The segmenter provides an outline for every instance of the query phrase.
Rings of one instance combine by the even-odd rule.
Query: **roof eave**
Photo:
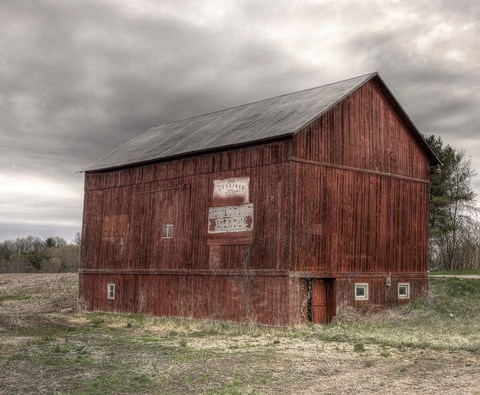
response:
[[[166,161],[174,159],[185,158],[202,154],[227,150],[230,149],[240,148],[257,145],[257,144],[266,143],[287,139],[293,137],[294,133],[293,132],[277,136],[270,137],[242,143],[234,144],[194,151],[158,158],[124,164],[116,165],[108,167],[88,168],[79,171],[79,173],[92,173],[123,169],[147,164]]]

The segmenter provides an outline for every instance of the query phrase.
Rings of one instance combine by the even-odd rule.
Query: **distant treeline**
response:
[[[49,237],[44,240],[38,237],[30,236],[13,240],[8,240],[0,243],[0,272],[6,273],[17,272],[77,272],[79,265],[80,241],[80,235],[78,232],[77,235],[71,243],[67,243],[63,238],[56,236]]]

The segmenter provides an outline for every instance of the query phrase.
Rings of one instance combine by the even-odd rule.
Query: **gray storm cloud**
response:
[[[81,222],[83,176],[76,172],[92,161],[151,126],[284,93],[295,91],[378,70],[421,131],[441,135],[445,141],[458,148],[463,148],[479,168],[480,82],[480,7],[476,1],[375,2],[271,2],[107,1],[6,1],[0,4],[0,240],[28,234],[49,235],[56,229],[58,234],[71,238]],[[46,185],[40,206],[35,199],[37,185]],[[478,177],[473,184],[480,194],[480,181]]]

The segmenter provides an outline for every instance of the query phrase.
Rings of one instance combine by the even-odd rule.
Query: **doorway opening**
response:
[[[335,315],[335,294],[334,283],[335,279],[306,279],[307,295],[307,321],[316,324],[324,324],[330,322]]]
[[[311,323],[313,319],[312,316],[312,279],[308,279],[306,280],[307,296],[307,321]]]

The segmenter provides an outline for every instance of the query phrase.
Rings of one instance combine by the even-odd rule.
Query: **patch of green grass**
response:
[[[143,343],[150,344],[161,343],[165,341],[166,339],[161,337],[148,335],[144,335],[144,336],[141,335],[134,338],[136,340]]]
[[[7,363],[15,361],[24,360],[25,360],[26,357],[24,353],[22,352],[16,352],[6,356],[5,360]]]
[[[73,369],[83,366],[92,366],[94,363],[90,353],[84,345],[75,343],[65,342],[58,343],[56,339],[42,338],[42,339],[28,342],[21,350],[7,357],[7,362],[18,361],[25,361],[35,365],[44,367],[48,366],[57,368],[62,367]]]
[[[143,327],[147,318],[146,316],[138,314],[127,314],[123,316],[125,317],[124,318],[128,320],[129,324],[130,322],[132,326]]]
[[[192,332],[190,336],[195,337],[201,337],[214,336],[219,334],[220,332],[214,328],[206,328],[204,329]]]
[[[9,301],[21,301],[30,300],[31,298],[31,296],[27,295],[0,295],[0,302]]]
[[[236,378],[237,379],[235,379],[220,386],[211,391],[207,392],[208,393],[222,395],[239,395],[244,393],[243,389],[245,385],[241,380]]]
[[[92,327],[98,327],[105,323],[105,320],[102,318],[93,317],[90,321]]]
[[[480,275],[480,269],[474,269],[470,270],[463,270],[443,271],[433,271],[429,272],[429,275],[435,276],[436,275]]]
[[[387,350],[383,349],[382,351],[381,349],[380,356],[385,357],[390,357],[391,355],[391,353]]]
[[[23,326],[15,329],[15,335],[21,337],[23,336],[28,337],[52,338],[63,337],[77,333],[83,332],[85,331],[84,327],[74,326],[66,322],[63,317],[60,319],[54,317],[47,319],[34,321],[28,325]]]
[[[365,351],[365,347],[363,343],[355,343],[354,346],[354,351],[358,353],[366,352]]]
[[[158,391],[161,388],[162,384],[156,380],[154,375],[121,369],[113,369],[108,371],[104,371],[96,376],[88,380],[75,380],[71,383],[69,393],[76,394],[97,394],[114,393],[121,390],[121,393],[150,393]]]
[[[213,377],[215,372],[213,371],[208,371],[206,372],[200,373],[198,376],[198,381],[203,383],[207,382]]]
[[[175,351],[173,356],[173,360],[178,363],[186,363],[198,361],[203,362],[207,360],[212,359],[223,354],[221,351],[219,352],[215,350],[207,349],[197,349],[199,350],[188,348],[180,348]]]
[[[474,279],[448,278],[435,278],[430,281],[431,287],[431,291],[434,297],[431,299],[429,307],[436,313],[456,317],[460,317],[464,319],[480,321],[480,303],[477,302],[480,300],[480,280]]]

